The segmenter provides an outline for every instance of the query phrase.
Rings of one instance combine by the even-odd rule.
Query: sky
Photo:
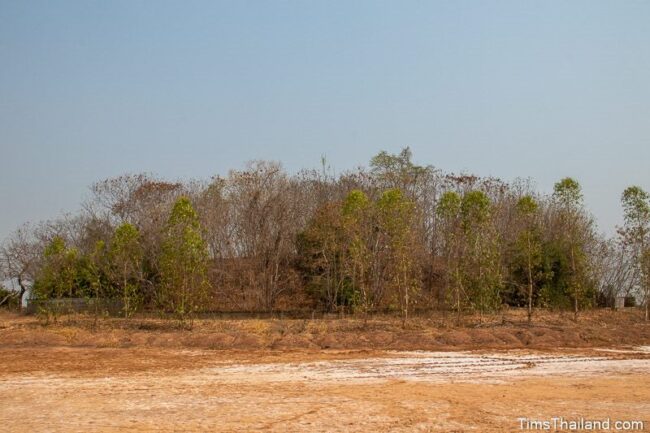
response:
[[[507,181],[530,176],[540,191],[550,192],[555,181],[568,175],[577,178],[583,186],[586,204],[596,217],[601,231],[611,234],[621,221],[620,193],[628,184],[650,189],[650,2],[646,1],[321,1],[58,1],[0,0],[0,240],[22,223],[56,217],[78,209],[92,182],[126,173],[150,172],[169,179],[205,178],[239,168],[252,159],[279,160],[290,172],[319,166],[323,154],[338,173],[365,164],[382,149],[393,153],[409,145],[418,164],[429,164],[446,171],[492,175]]]

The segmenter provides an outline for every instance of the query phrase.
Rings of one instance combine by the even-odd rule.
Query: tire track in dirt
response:
[[[530,354],[478,354],[470,352],[395,352],[385,357],[293,363],[235,364],[204,369],[203,373],[216,375],[220,381],[245,381],[249,378],[271,382],[300,380],[321,381],[360,381],[393,379],[400,380],[450,381],[455,380],[485,380],[512,377],[540,376],[545,374],[562,375],[587,375],[605,372],[616,372],[620,373],[643,372],[650,373],[650,359],[644,351],[629,351],[637,356],[628,354],[625,358],[605,355],[594,355],[590,356],[566,354],[560,355]]]

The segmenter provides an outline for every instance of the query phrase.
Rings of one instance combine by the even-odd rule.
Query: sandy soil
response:
[[[403,327],[399,318],[383,317],[310,320],[254,319],[206,319],[195,322],[192,330],[180,328],[170,321],[149,317],[95,320],[86,316],[63,317],[45,327],[40,318],[0,311],[0,432],[114,432],[137,431],[190,432],[482,432],[569,431],[565,429],[522,429],[521,417],[534,421],[550,421],[554,418],[644,422],[644,431],[650,431],[650,326],[636,309],[623,312],[597,311],[582,315],[578,324],[567,315],[540,312],[532,325],[527,324],[524,313],[516,311],[478,319],[469,317],[458,327],[444,317],[419,317]]]
[[[650,346],[574,350],[533,351],[529,350],[431,352],[309,350],[305,351],[229,351],[146,348],[80,348],[74,347],[0,348],[0,424],[6,432],[40,431],[57,432],[179,431],[246,432],[521,432],[519,417],[541,420],[562,416],[566,419],[644,420],[646,431],[650,431]]]

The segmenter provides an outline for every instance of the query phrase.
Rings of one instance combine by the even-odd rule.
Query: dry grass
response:
[[[532,325],[527,324],[524,310],[509,310],[497,315],[487,316],[464,316],[461,324],[457,325],[455,319],[439,313],[411,318],[404,327],[400,318],[392,316],[373,316],[366,318],[349,317],[338,319],[196,319],[191,330],[178,326],[177,322],[154,317],[104,318],[97,320],[93,317],[79,314],[60,317],[56,322],[45,326],[35,316],[25,316],[5,311],[0,313],[0,337],[4,344],[16,347],[43,346],[148,347],[185,347],[219,349],[304,349],[323,348],[346,349],[447,350],[452,349],[581,347],[646,344],[650,341],[650,324],[643,322],[640,310],[631,309],[624,311],[600,310],[582,313],[577,324],[569,313],[539,311]]]

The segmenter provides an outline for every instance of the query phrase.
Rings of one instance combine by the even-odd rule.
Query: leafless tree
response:
[[[0,260],[1,268],[5,277],[17,283],[19,289],[17,293],[19,308],[22,308],[23,297],[35,279],[41,252],[39,242],[33,238],[33,233],[31,225],[24,225],[16,230],[0,247]],[[4,299],[0,300],[0,305],[7,301],[10,294]]]

